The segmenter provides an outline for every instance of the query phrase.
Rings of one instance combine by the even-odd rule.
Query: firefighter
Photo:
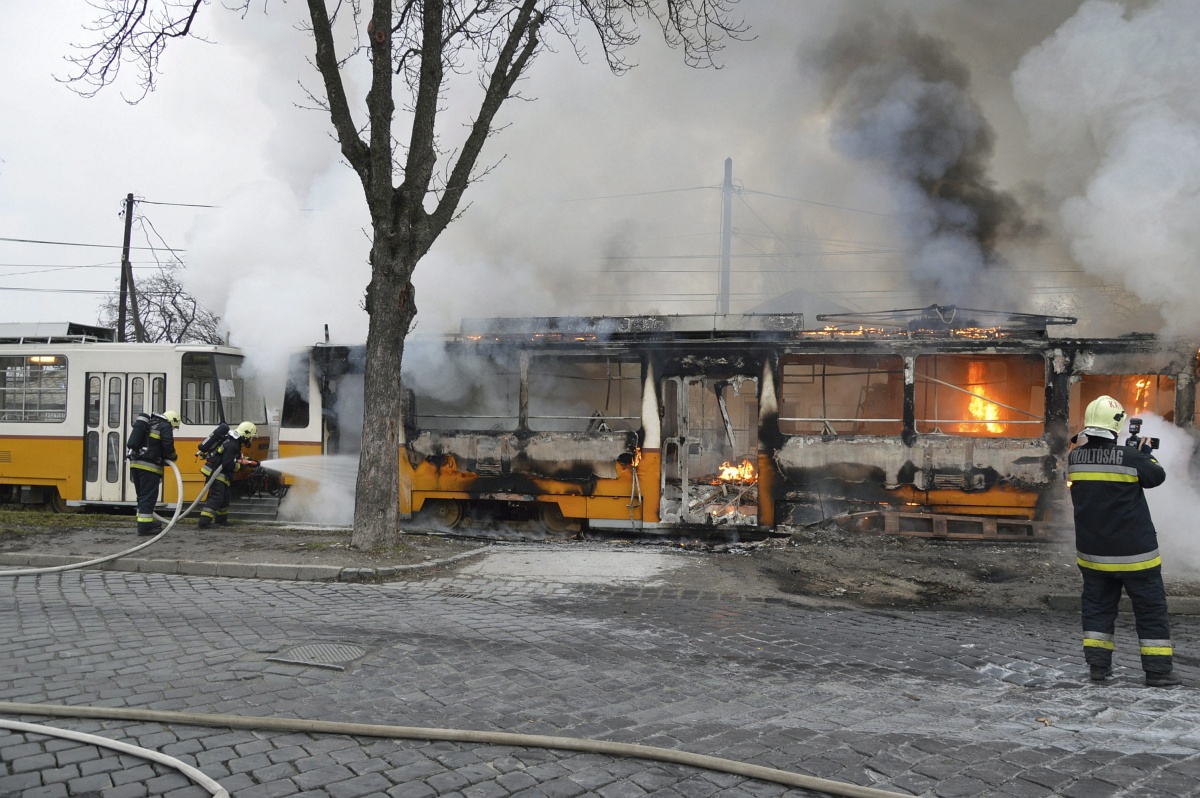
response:
[[[210,486],[208,494],[198,522],[198,528],[204,529],[215,523],[221,526],[228,525],[228,511],[231,499],[233,474],[252,462],[241,456],[241,448],[250,446],[257,433],[256,425],[249,421],[244,421],[235,429],[229,431],[226,435],[207,455],[206,461],[200,470],[207,480],[220,467],[220,472]]]
[[[135,419],[128,441],[127,455],[130,461],[130,477],[135,488],[137,500],[137,535],[142,536],[156,535],[164,525],[154,517],[154,509],[157,502],[165,463],[178,459],[172,432],[180,426],[180,415],[174,411],[167,411],[163,413],[141,414]]]
[[[1157,537],[1144,492],[1165,482],[1165,471],[1152,454],[1146,437],[1135,446],[1118,444],[1117,439],[1126,415],[1122,405],[1110,396],[1101,396],[1086,407],[1082,440],[1068,455],[1068,468],[1076,534],[1077,561],[1082,573],[1082,622],[1084,653],[1092,681],[1101,682],[1111,678],[1115,623],[1122,589],[1128,594],[1133,610],[1146,686],[1165,687],[1182,684],[1172,665],[1173,653]]]

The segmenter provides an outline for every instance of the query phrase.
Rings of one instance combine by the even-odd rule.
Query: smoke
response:
[[[1163,572],[1169,576],[1200,576],[1200,541],[1194,533],[1196,514],[1196,508],[1200,506],[1200,474],[1195,473],[1191,467],[1196,441],[1192,434],[1153,414],[1144,414],[1143,437],[1159,437],[1162,445],[1155,452],[1155,457],[1167,472],[1166,481],[1160,486],[1145,492],[1163,554]]]
[[[973,304],[983,273],[1003,264],[996,250],[1001,240],[1028,231],[1019,206],[1013,196],[996,188],[988,173],[995,137],[980,107],[970,94],[970,70],[952,51],[948,42],[918,30],[911,17],[877,8],[846,14],[839,28],[813,59],[825,78],[832,147],[848,157],[877,165],[890,185],[895,210],[911,250],[911,274],[929,300]],[[995,306],[1000,298],[992,293],[988,300]]]
[[[1032,145],[1044,158],[1044,185],[1067,238],[1071,254],[1085,270],[1132,293],[1144,303],[1161,309],[1167,335],[1200,334],[1200,270],[1194,266],[1200,243],[1200,99],[1195,77],[1200,71],[1200,7],[1195,0],[1158,0],[1135,10],[1112,0],[1088,0],[1056,32],[1024,57],[1013,77],[1015,96],[1028,121]]]

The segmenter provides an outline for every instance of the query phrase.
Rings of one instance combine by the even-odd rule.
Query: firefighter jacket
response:
[[[1117,445],[1115,440],[1089,436],[1086,443],[1073,449],[1068,456],[1068,476],[1074,512],[1078,564],[1084,568],[1110,572],[1126,572],[1143,570],[1161,566],[1156,533],[1143,489],[1163,484],[1166,472],[1149,451],[1143,451],[1135,447]]]
[[[164,471],[164,464],[168,461],[175,461],[177,457],[173,435],[173,428],[168,420],[157,414],[148,417],[148,432],[143,446],[134,451],[130,450],[130,468],[148,471],[161,476]]]
[[[234,473],[241,468],[241,448],[244,442],[236,431],[230,431],[226,437],[208,455],[204,464],[200,469],[202,474],[207,478],[220,466],[221,472],[217,479],[229,485]]]

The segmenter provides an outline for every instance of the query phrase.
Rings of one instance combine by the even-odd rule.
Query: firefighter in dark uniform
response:
[[[157,534],[164,525],[155,519],[154,514],[166,462],[178,459],[172,432],[180,426],[180,415],[173,410],[162,413],[140,414],[134,422],[129,438],[130,477],[135,488],[137,500],[137,535],[146,536]]]
[[[228,525],[228,513],[231,500],[233,475],[244,465],[249,463],[241,455],[241,448],[250,446],[258,431],[254,422],[244,421],[235,430],[230,430],[226,436],[208,455],[205,463],[200,469],[206,480],[220,467],[220,472],[209,488],[208,495],[198,521],[198,529],[206,529],[214,523],[221,526]]]
[[[1157,537],[1143,489],[1163,484],[1166,473],[1147,447],[1148,439],[1142,439],[1138,446],[1118,445],[1117,438],[1126,416],[1123,406],[1110,396],[1101,396],[1086,407],[1082,442],[1068,454],[1070,490],[1074,511],[1077,559],[1082,575],[1082,621],[1084,652],[1092,681],[1102,682],[1111,677],[1115,626],[1122,589],[1129,595],[1133,610],[1146,686],[1163,687],[1182,683],[1173,670],[1173,652]]]

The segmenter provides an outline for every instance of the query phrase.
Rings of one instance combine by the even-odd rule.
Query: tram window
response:
[[[307,353],[293,354],[289,360],[288,374],[281,417],[281,426],[285,428],[308,428],[310,413],[310,388],[309,357]]]
[[[245,370],[243,358],[229,355],[218,354],[213,357],[216,374],[216,384],[219,389],[221,406],[224,420],[228,423],[235,424],[245,420],[261,424],[267,423],[265,404],[256,380]],[[216,423],[218,417],[214,416],[212,423]]]
[[[1045,388],[1045,360],[1038,355],[931,354],[918,357],[915,362],[915,423],[917,432],[969,437],[1040,437],[1044,432]]]
[[[641,361],[623,361],[611,358],[531,357],[529,368],[529,428],[538,431],[591,432],[611,430],[637,430],[641,424]]]
[[[189,424],[215,424],[220,418],[213,387],[216,378],[213,354],[198,352],[183,353],[181,364],[181,377],[183,401],[182,422]]]
[[[436,358],[404,357],[404,386],[413,390],[417,428],[431,430],[508,431],[516,429],[519,409],[520,371],[515,353],[495,351],[475,352],[439,352]]]
[[[818,354],[781,357],[780,427],[783,434],[836,435],[900,435],[903,427],[903,359],[898,356]]]
[[[145,380],[141,377],[136,377],[131,380],[130,393],[131,408],[130,411],[130,418],[135,419],[140,414],[144,412],[144,386]]]
[[[98,481],[99,469],[99,433],[93,430],[88,432],[85,437],[85,481],[92,483]]]
[[[0,357],[0,420],[22,422],[64,422],[66,415],[67,360],[64,356],[49,355]]]
[[[116,432],[109,432],[107,436],[106,467],[106,481],[109,483],[115,483],[119,480],[120,472],[121,455],[120,448],[120,435]]]
[[[121,377],[110,377],[108,383],[108,402],[107,404],[108,426],[115,427],[121,425],[122,401],[121,403],[122,387]]]
[[[183,389],[182,412],[182,421],[189,424],[200,423],[199,412],[199,407],[196,397],[197,387],[195,383],[185,383]]]
[[[93,429],[99,426],[100,422],[101,392],[101,378],[98,376],[91,376],[88,381],[86,404],[87,419],[86,420],[87,427]]]
[[[151,383],[151,390],[152,412],[161,413],[165,411],[165,394],[166,390],[164,377],[153,377]]]
[[[1174,412],[1176,381],[1174,377],[1155,374],[1082,374],[1079,381],[1071,386],[1069,428],[1073,432],[1083,428],[1082,417],[1089,402],[1102,395],[1110,395],[1121,403],[1130,418],[1152,413],[1169,422],[1174,422]]]

